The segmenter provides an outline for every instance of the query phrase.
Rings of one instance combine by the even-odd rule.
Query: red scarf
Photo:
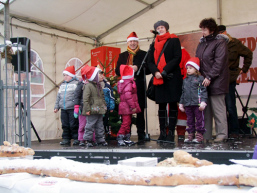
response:
[[[163,35],[157,35],[155,41],[155,45],[154,43],[155,50],[154,54],[155,64],[157,64],[157,61],[161,52],[166,41],[170,38],[171,38],[171,36],[168,32]],[[158,67],[157,67],[159,70],[161,74],[163,70],[163,69],[166,65],[166,63],[164,53],[163,53],[158,64]],[[163,83],[163,79],[158,79],[155,77],[154,76],[153,84],[156,85],[162,85]]]

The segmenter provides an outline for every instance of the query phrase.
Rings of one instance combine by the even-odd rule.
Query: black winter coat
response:
[[[212,34],[206,37],[202,37],[196,51],[196,55],[200,60],[200,71],[203,77],[206,78],[210,79],[211,81],[210,85],[207,87],[208,95],[219,95],[228,93],[229,82],[228,61],[228,52],[227,43],[228,39],[229,38],[225,39],[225,36]]]
[[[145,97],[144,78],[144,73],[143,68],[142,68],[139,75],[138,76],[136,71],[134,75],[134,76],[136,80],[135,80],[137,88],[137,90],[138,102],[141,108],[145,108]],[[128,51],[122,52],[119,56],[116,67],[115,72],[117,76],[120,76],[120,65],[126,65],[128,61],[129,54]],[[133,65],[136,65],[138,68],[139,69],[146,54],[146,52],[140,49],[134,57],[133,61]],[[146,75],[151,73],[149,71],[146,67]]]
[[[182,85],[183,81],[179,64],[180,64],[182,54],[181,53],[181,47],[180,42],[178,38],[171,38],[168,43],[163,54],[164,54],[166,62],[166,66],[162,69],[168,73],[166,74],[172,74],[172,78],[164,80],[164,84],[156,86],[155,87],[155,94],[156,102],[157,104],[164,103],[179,102],[181,96],[182,90]],[[154,50],[155,52],[154,44],[152,44],[150,50],[147,61],[148,67],[150,71],[153,75],[154,76],[157,71],[159,71],[155,63],[154,56]]]
[[[83,91],[82,89],[84,85],[83,81],[79,81],[76,88],[74,95],[74,101],[75,105],[79,105],[80,107],[81,112],[83,108]]]

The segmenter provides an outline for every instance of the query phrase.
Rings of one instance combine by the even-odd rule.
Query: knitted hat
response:
[[[137,41],[140,39],[138,38],[136,33],[134,32],[130,33],[130,34],[127,38],[127,42],[134,40]]]
[[[218,31],[221,32],[226,31],[226,26],[222,25],[219,25],[218,27]]]
[[[120,74],[122,79],[129,79],[134,77],[134,71],[132,67],[128,65],[120,65]]]
[[[65,74],[71,76],[71,77],[75,77],[75,67],[74,66],[70,66],[66,68],[63,72],[63,74]]]
[[[199,71],[200,69],[200,61],[198,57],[194,57],[190,58],[186,64],[186,68],[188,64],[189,65],[193,67],[197,70]]]
[[[157,27],[162,26],[164,26],[166,29],[167,32],[169,29],[169,24],[165,21],[161,20],[157,22],[154,24],[154,28],[156,31]]]
[[[84,66],[81,70],[81,75],[83,80],[88,79],[90,81],[94,80],[94,79],[96,76],[98,72],[98,71],[102,71],[100,69],[93,66],[89,66],[88,65]]]

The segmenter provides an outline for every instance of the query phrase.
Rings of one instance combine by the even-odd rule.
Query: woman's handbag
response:
[[[155,101],[155,85],[154,87],[153,82],[154,76],[152,76],[149,82],[148,87],[146,91],[146,96],[151,100]]]
[[[153,82],[154,76],[152,76],[149,82],[146,92],[146,96],[151,100],[155,101],[155,85],[154,87]],[[168,43],[169,39],[168,39],[165,44],[160,54],[157,62],[157,67],[158,65],[158,64],[163,53]]]

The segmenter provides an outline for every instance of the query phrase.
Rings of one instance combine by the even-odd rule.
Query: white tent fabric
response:
[[[168,0],[164,1],[148,0],[92,0],[88,1],[72,0],[46,0],[42,1],[38,0],[15,0],[10,4],[11,26],[11,37],[28,37],[31,41],[31,48],[37,52],[42,60],[43,64],[44,73],[58,84],[62,79],[62,73],[68,61],[72,58],[78,58],[84,63],[90,59],[90,50],[94,48],[95,38],[100,37],[100,42],[107,46],[120,47],[122,52],[126,50],[126,38],[134,30],[140,39],[140,48],[147,51],[152,40],[151,41],[152,34],[150,32],[155,22],[162,19],[169,23],[171,33],[193,32],[199,30],[199,23],[203,18],[212,17],[219,21],[221,18],[221,23],[230,26],[245,23],[256,23],[257,19],[257,4],[255,0],[193,0]],[[41,139],[51,139],[60,138],[62,132],[59,114],[54,114],[53,111],[57,90],[57,88],[45,97],[45,109],[39,110],[32,110],[32,115],[31,119]],[[148,101],[148,118],[149,134],[154,135],[159,134],[157,115],[158,108],[153,102]],[[3,14],[0,14],[0,44],[3,44],[4,29],[3,25],[4,18]],[[46,93],[55,87],[53,83],[45,77],[44,88]],[[218,2],[221,6],[221,15],[218,14]],[[32,140],[37,140],[35,136],[32,131]],[[255,100],[248,105],[255,105]],[[136,134],[135,128],[131,134]],[[151,4],[154,5],[150,10]]]

